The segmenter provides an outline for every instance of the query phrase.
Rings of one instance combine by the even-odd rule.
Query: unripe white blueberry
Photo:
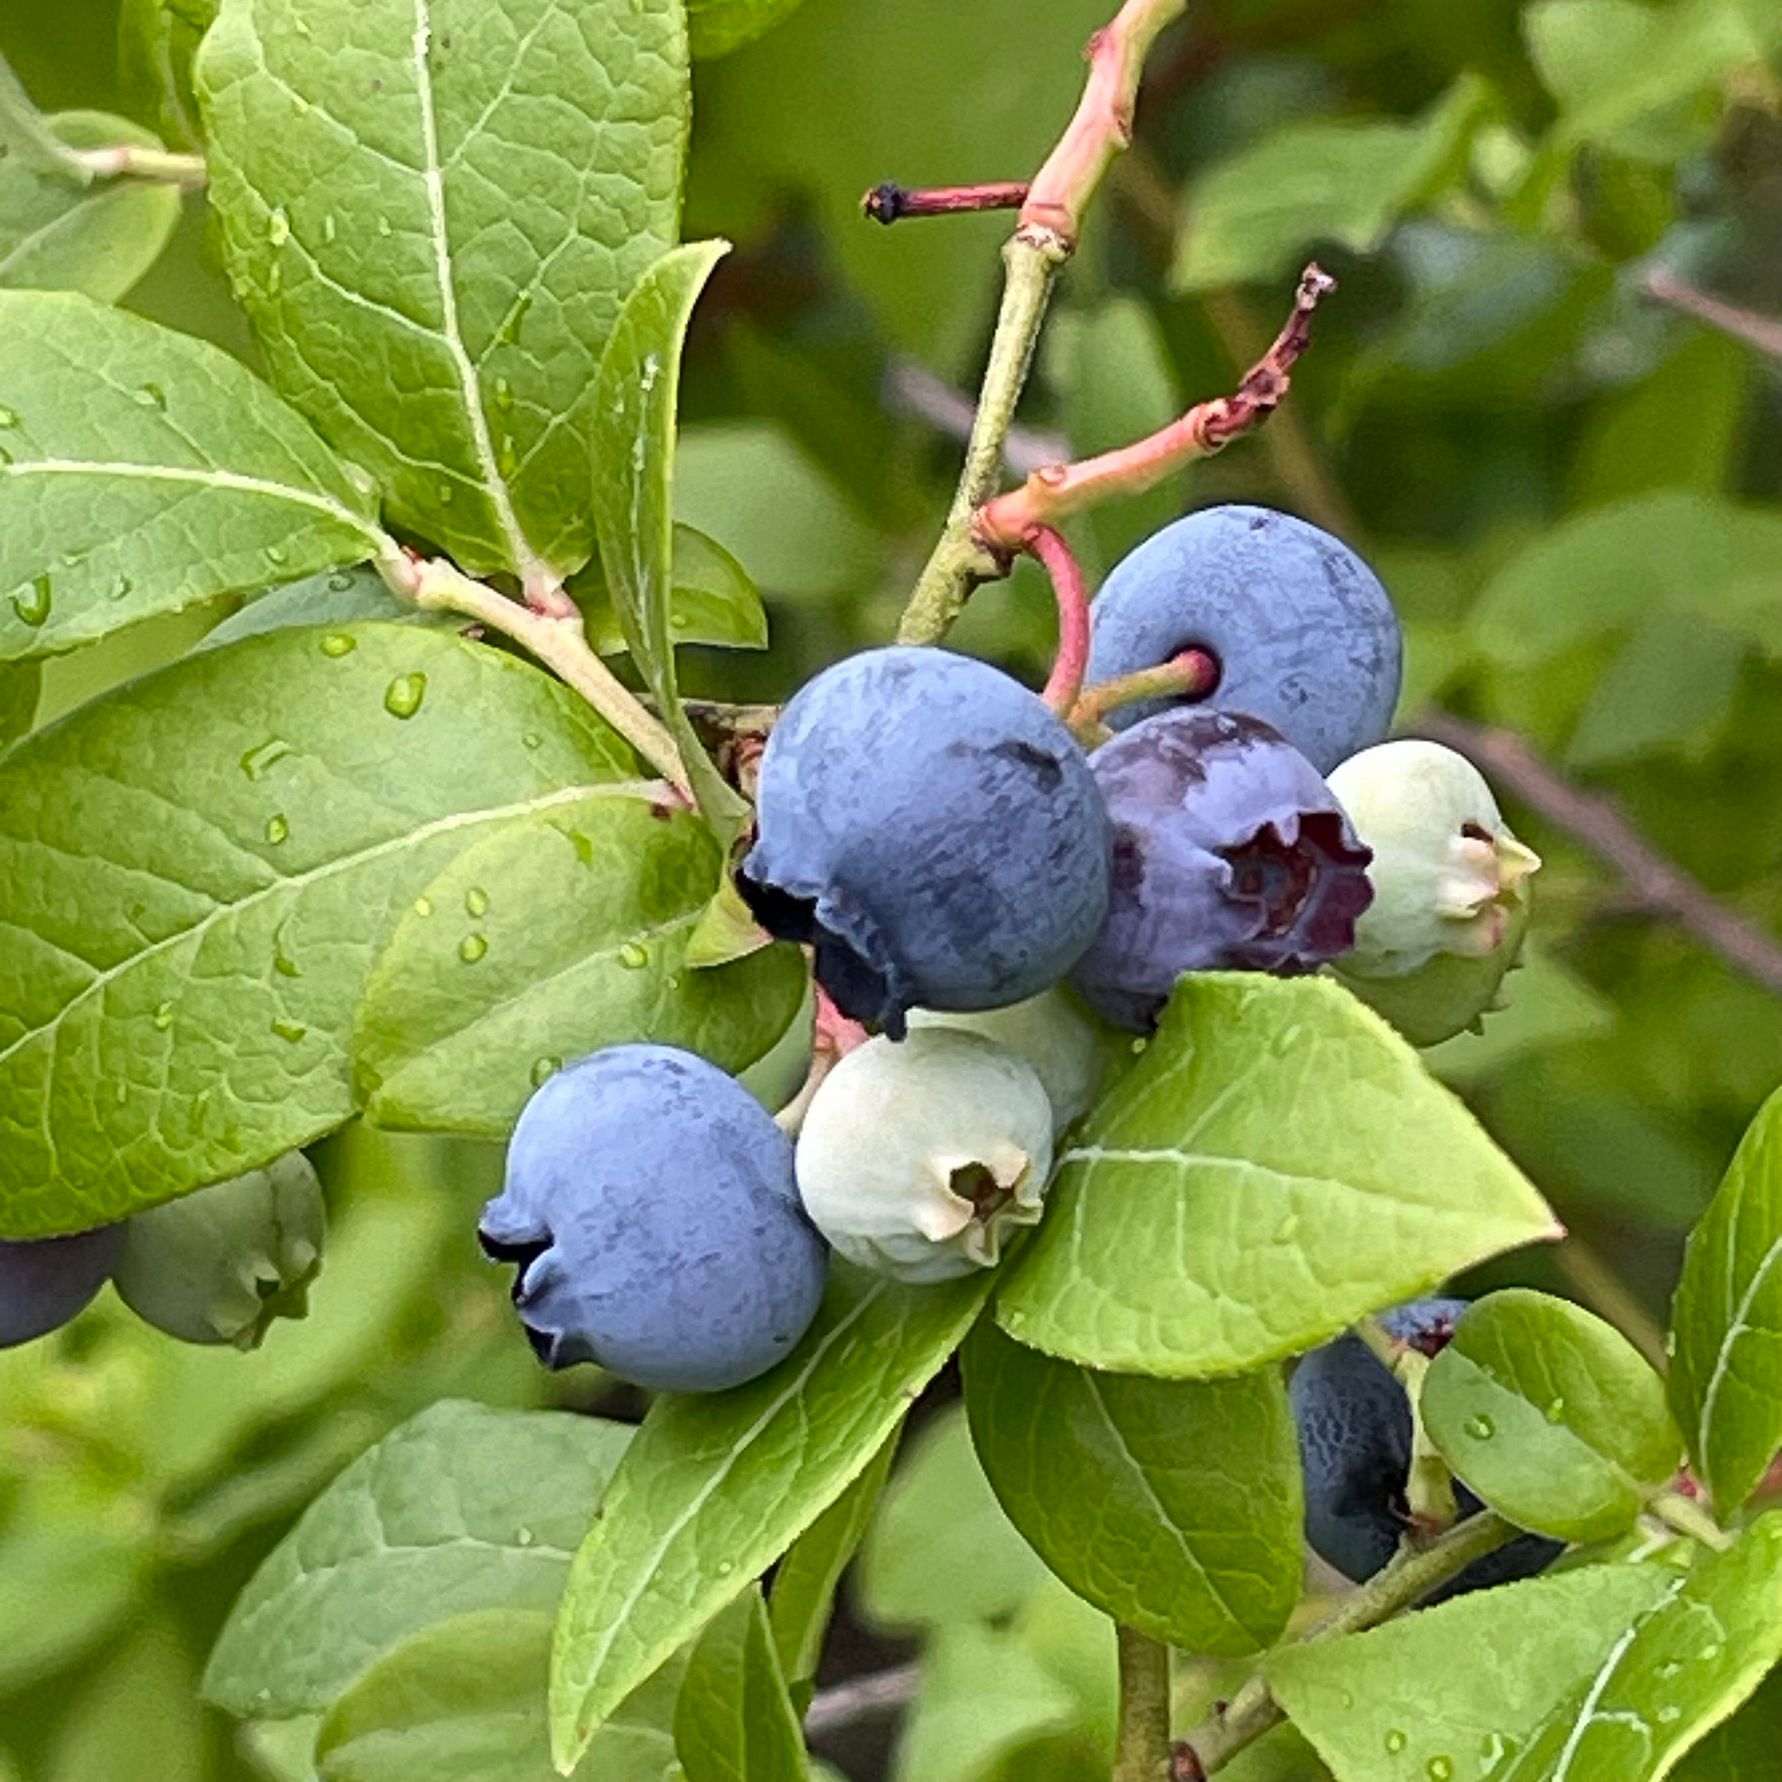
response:
[[[132,1217],[125,1226],[122,1254],[113,1278],[121,1298],[145,1321],[185,1342],[255,1348],[276,1318],[305,1316],[309,1285],[320,1268],[325,1222],[322,1192],[313,1166],[296,1151],[263,1168],[209,1187]]]
[[[1052,1163],[1053,1112],[1039,1077],[1017,1053],[977,1034],[932,1027],[911,1032],[904,1042],[875,1038],[843,1057],[819,1087],[804,1120],[796,1151],[797,1182],[807,1214],[836,1252],[857,1264],[905,1282],[928,1283],[961,1276],[998,1262],[1008,1229],[1037,1223]]]
[[[1033,1067],[1052,1106],[1056,1132],[1061,1132],[1091,1107],[1115,1050],[1115,1042],[1066,990],[1057,986],[1037,996],[1002,1009],[966,1013],[916,1009],[909,1016],[910,1029],[943,1028],[978,1034],[1018,1054]]]
[[[1504,952],[1517,907],[1527,903],[1527,878],[1541,865],[1537,856],[1512,836],[1482,775],[1463,756],[1437,743],[1407,738],[1367,749],[1336,766],[1327,780],[1364,844],[1374,851],[1368,874],[1376,896],[1357,922],[1354,948],[1338,967],[1348,977],[1397,978],[1416,971],[1441,954],[1483,961]]]

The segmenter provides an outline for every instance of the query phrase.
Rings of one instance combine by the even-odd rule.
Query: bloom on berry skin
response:
[[[1407,738],[1366,749],[1333,769],[1328,781],[1373,857],[1369,872],[1375,900],[1357,921],[1354,949],[1342,960],[1342,972],[1353,977],[1397,978],[1417,971],[1440,954],[1482,960],[1504,952],[1520,925],[1515,918],[1527,897],[1526,879],[1541,865],[1538,857],[1510,834],[1484,777],[1463,756],[1437,743]]]
[[[877,1038],[847,1054],[819,1087],[804,1121],[796,1153],[797,1181],[806,1213],[837,1253],[859,1265],[907,1283],[932,1283],[996,1265],[1010,1229],[1037,1224],[1052,1163],[1053,1110],[1033,1068],[1014,1052],[976,1034],[932,1027],[913,1030],[903,1043]]]

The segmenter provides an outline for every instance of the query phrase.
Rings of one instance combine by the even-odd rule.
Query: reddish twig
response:
[[[909,1663],[849,1680],[818,1692],[810,1703],[804,1721],[806,1732],[814,1737],[855,1724],[864,1719],[900,1710],[915,1696],[921,1680],[921,1665]]]
[[[1068,715],[1071,728],[1080,733],[1098,730],[1111,712],[1142,699],[1174,697],[1192,700],[1203,699],[1217,689],[1222,667],[1213,655],[1198,649],[1187,649],[1158,666],[1100,682],[1083,691]]]
[[[863,1026],[843,1014],[819,985],[815,990],[815,1011],[811,1059],[805,1080],[791,1101],[775,1115],[775,1119],[788,1134],[796,1135],[821,1084],[840,1060],[870,1037]]]
[[[1052,528],[1036,527],[1024,542],[1026,550],[1043,565],[1052,583],[1058,608],[1059,641],[1053,668],[1042,695],[1049,708],[1061,715],[1069,714],[1081,694],[1090,645],[1089,597],[1083,571],[1066,539]]]
[[[1289,392],[1291,369],[1309,345],[1310,320],[1320,300],[1335,288],[1335,281],[1314,263],[1302,273],[1292,314],[1263,358],[1245,375],[1234,395],[1200,403],[1168,427],[1136,444],[1075,464],[1050,466],[1031,475],[1025,484],[986,503],[975,516],[974,530],[980,542],[999,554],[1017,550],[1034,527],[1052,524],[1084,508],[1114,496],[1142,493],[1194,460],[1209,456],[1266,421]]]
[[[1655,300],[1677,309],[1762,352],[1782,359],[1782,319],[1748,310],[1696,288],[1662,270],[1654,270],[1644,279],[1644,290]]]
[[[1413,726],[1419,733],[1461,751],[1548,821],[1572,835],[1626,879],[1646,909],[1667,915],[1733,967],[1777,995],[1782,995],[1782,943],[1721,901],[1639,835],[1611,798],[1575,787],[1548,765],[1520,735],[1506,729],[1477,725],[1441,712],[1424,712]]]
[[[1029,182],[993,182],[953,187],[909,188],[888,180],[871,188],[861,200],[865,216],[886,226],[903,219],[1019,209],[1028,198]]]

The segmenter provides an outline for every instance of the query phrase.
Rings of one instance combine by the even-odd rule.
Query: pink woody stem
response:
[[[1028,182],[997,182],[952,187],[908,188],[887,180],[868,191],[861,202],[865,216],[886,226],[903,219],[1019,209],[1029,196]]]
[[[1025,549],[1041,563],[1052,582],[1057,602],[1059,639],[1054,665],[1042,695],[1049,708],[1062,716],[1069,714],[1081,694],[1090,648],[1090,618],[1088,592],[1082,569],[1064,536],[1048,526],[1036,527],[1024,542]]]

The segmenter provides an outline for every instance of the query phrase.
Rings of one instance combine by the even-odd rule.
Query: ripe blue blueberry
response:
[[[513,1297],[540,1359],[555,1368],[590,1361],[635,1384],[657,1390],[710,1391],[737,1385],[765,1371],[791,1350],[816,1316],[826,1277],[827,1251],[798,1204],[791,1142],[756,1100],[728,1075],[695,1055],[660,1045],[627,1044],[596,1053],[552,1077],[527,1103],[509,1146],[504,1191],[485,1208],[479,1235],[490,1257],[520,1264]]]
[[[760,768],[757,838],[738,881],[757,919],[776,936],[813,945],[817,978],[843,1013],[901,1038],[910,1007],[981,1011],[1033,997],[1063,977],[1093,939],[1107,905],[1109,830],[1085,755],[1060,720],[1033,693],[986,663],[935,649],[892,646],[856,655],[818,675],[793,698],[771,735]]]
[[[1113,825],[1113,871],[1108,916],[1095,942],[1077,968],[1074,982],[1106,1020],[1139,1032],[1149,1031],[1181,972],[1213,968],[1268,970],[1285,974],[1313,970],[1352,945],[1356,920],[1372,897],[1364,869],[1369,859],[1333,795],[1309,763],[1270,726],[1245,714],[1171,708],[1126,731],[1096,751],[1090,762]]]
[[[1298,1428],[1305,1492],[1307,1541],[1318,1555],[1353,1582],[1363,1582],[1383,1568],[1396,1552],[1410,1522],[1406,1494],[1412,1457],[1413,1426],[1409,1404],[1398,1381],[1356,1336],[1344,1336],[1303,1358],[1291,1377],[1290,1396]],[[1563,1549],[1563,1544],[1530,1535],[1520,1537],[1471,1566],[1440,1594],[1449,1595],[1529,1576],[1545,1568]],[[1382,1314],[1379,1321],[1390,1336],[1434,1356],[1448,1341],[1467,1301],[1436,1298],[1412,1302]],[[1480,1510],[1480,1501],[1457,1482],[1456,1495],[1463,1518]]]
[[[1113,569],[1094,604],[1089,681],[1117,678],[1165,663],[1190,647],[1204,650],[1220,664],[1220,680],[1202,705],[1253,714],[1276,728],[1322,772],[1385,737],[1397,701],[1402,669],[1402,634],[1389,598],[1374,573],[1339,540],[1292,516],[1253,506],[1222,506],[1192,514],[1150,537]],[[1167,707],[1167,700],[1149,700],[1123,708],[1109,720],[1120,729]]]
[[[118,1261],[123,1227],[114,1225],[78,1234],[31,1241],[0,1241],[0,1349],[19,1345],[49,1334],[69,1322],[92,1301]]]

